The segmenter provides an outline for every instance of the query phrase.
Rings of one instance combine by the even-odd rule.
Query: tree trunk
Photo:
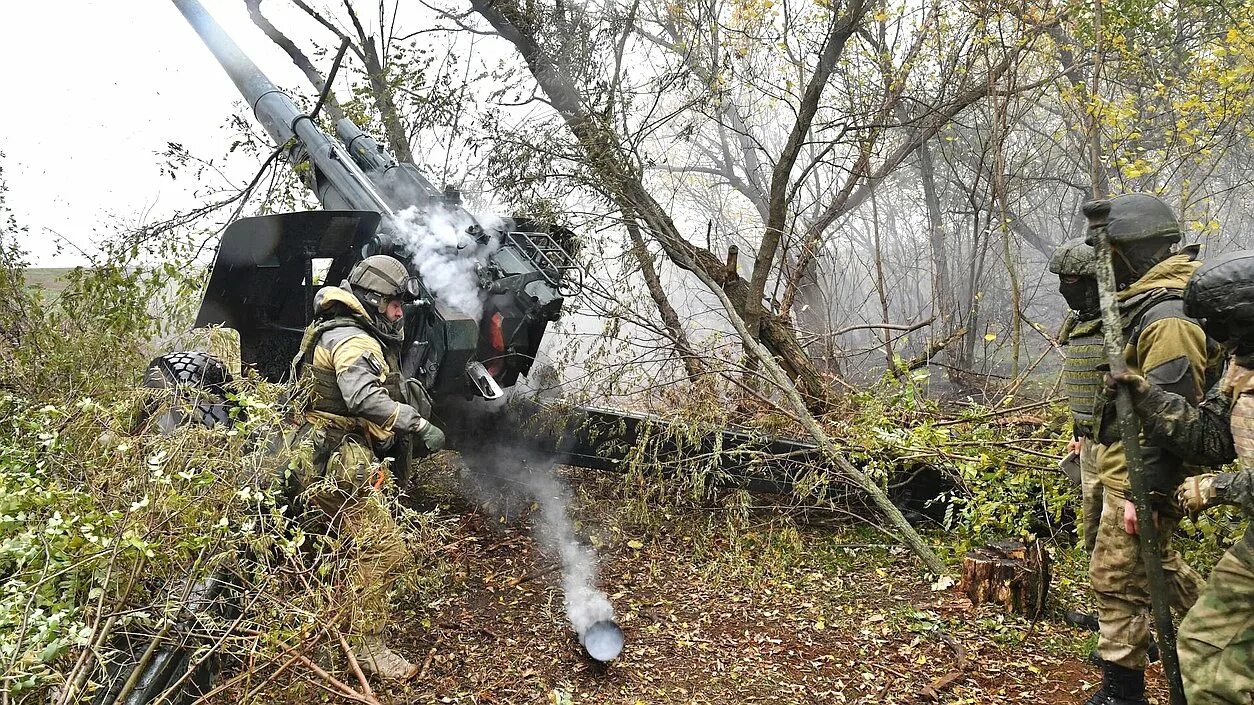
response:
[[[931,574],[941,576],[945,574],[945,565],[887,496],[883,488],[846,458],[819,424],[799,390],[765,344],[756,338],[746,324],[732,300],[702,268],[688,261],[687,266],[719,299],[731,324],[735,328],[748,352],[761,364],[765,377],[782,393],[785,402],[839,476],[870,496],[872,502],[888,521],[899,537],[923,563]],[[764,317],[764,323],[779,322],[778,317]],[[680,258],[687,253],[677,253]]]
[[[1047,602],[1051,571],[1051,557],[1038,539],[1028,543],[1014,539],[972,549],[964,558],[960,590],[975,604],[994,603],[1032,619],[1040,617],[1044,612]]]
[[[550,103],[579,142],[600,188],[615,201],[623,212],[631,212],[657,241],[672,261],[682,268],[692,271],[732,300],[738,311],[743,311],[749,298],[750,283],[741,277],[724,282],[725,262],[708,250],[693,244],[683,237],[667,212],[652,196],[620,146],[623,142],[603,119],[588,112],[573,78],[540,44],[539,31],[526,11],[511,0],[472,0],[472,7],[489,22],[500,35],[515,46]],[[769,312],[762,315],[759,336],[816,409],[826,408],[829,392],[822,374],[808,357],[789,322]]]
[[[954,290],[948,264],[947,240],[935,178],[935,172],[930,147],[926,141],[920,147],[920,173],[929,227],[928,237],[930,254],[932,261],[932,295],[936,307],[935,312],[941,323],[939,330],[942,336],[948,336],[957,327],[954,317]],[[957,356],[950,354],[947,359],[952,366],[958,362]]]
[[[779,247],[786,225],[791,199],[791,174],[811,129],[811,125],[820,105],[822,95],[848,40],[861,20],[868,4],[863,0],[853,0],[843,8],[844,15],[832,14],[830,26],[816,65],[797,108],[797,117],[773,169],[769,192],[767,220],[754,262],[747,296],[743,306],[745,321],[751,331],[758,332],[762,315],[766,283],[774,267]]]
[[[693,350],[681,323],[677,313],[669,301],[652,258],[649,253],[645,241],[635,220],[629,214],[626,218],[626,226],[632,245],[632,254],[641,268],[641,272],[651,297],[657,307],[673,345],[681,358],[689,377],[695,380],[704,374],[705,368],[702,360]]]
[[[884,274],[882,246],[879,229],[879,222],[878,205],[876,197],[872,193],[871,200],[872,217],[871,226],[873,239],[875,284],[880,306],[881,320],[887,323],[891,321],[887,287]],[[888,330],[880,329],[879,334],[883,336],[883,344],[886,361],[886,369],[891,373],[896,375],[895,355],[892,340],[892,335]]]

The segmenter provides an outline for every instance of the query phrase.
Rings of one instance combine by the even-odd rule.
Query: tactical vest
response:
[[[1168,301],[1182,299],[1183,291],[1179,289],[1168,289],[1164,288],[1146,292],[1133,297],[1120,304],[1125,345],[1135,346],[1137,340],[1145,327],[1145,317],[1155,306]],[[1109,402],[1100,386],[1094,393],[1091,427],[1091,437],[1104,445],[1110,445],[1119,439],[1118,424],[1116,420],[1116,404]],[[1104,340],[1100,325],[1097,334],[1099,340]],[[1107,362],[1102,349],[1100,364]]]
[[[311,380],[307,398],[303,407],[303,411],[314,411],[344,419],[340,425],[357,426],[356,420],[344,400],[338,385],[335,368],[324,368],[314,363],[314,350],[324,335],[340,328],[352,328],[367,335],[372,335],[361,323],[352,317],[342,316],[329,319],[307,329],[302,339],[300,350],[293,362],[294,378],[307,370]],[[384,355],[385,376],[383,385],[389,396],[395,401],[404,402],[399,370],[400,366],[396,355],[388,345],[379,343]]]
[[[1064,348],[1063,384],[1068,397],[1075,436],[1092,438],[1094,426],[1094,416],[1098,395],[1102,393],[1102,372],[1097,368],[1106,361],[1100,319],[1080,321],[1072,327]]]

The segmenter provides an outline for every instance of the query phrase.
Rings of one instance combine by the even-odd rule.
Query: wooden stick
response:
[[[332,626],[327,628],[334,633],[338,640],[352,669],[362,686],[364,693],[369,697],[374,697],[373,691],[347,641],[340,631]]]
[[[241,702],[246,702],[256,695],[268,684],[274,680],[280,675],[289,667],[297,661],[296,656],[290,656],[286,661],[264,679],[255,687],[248,692],[241,700]]]
[[[967,661],[964,647],[955,639],[947,634],[941,634],[941,639],[954,651],[956,660],[955,670],[936,679],[922,689],[919,694],[932,700],[939,700],[941,692],[949,686],[959,680],[965,675],[967,668]]]
[[[325,671],[313,661],[296,651],[283,647],[299,662],[311,670],[322,679],[336,688],[346,697],[375,705],[383,705],[373,695],[367,696],[360,693]]]
[[[514,587],[558,571],[562,567],[556,564],[551,566],[533,571],[523,576],[511,580],[509,586]]]
[[[416,680],[420,680],[424,678],[430,666],[437,651],[437,647],[433,646],[429,651],[416,677]]]

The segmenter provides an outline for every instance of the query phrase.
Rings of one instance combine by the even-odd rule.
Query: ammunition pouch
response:
[[[432,414],[432,401],[422,384],[417,379],[409,378],[402,383],[401,388],[404,403],[412,407],[425,419],[430,419]]]
[[[1090,438],[1103,445],[1110,445],[1121,439],[1121,432],[1119,428],[1116,408],[1117,404],[1115,399],[1107,397],[1104,390],[1098,390],[1094,406],[1091,434]]]

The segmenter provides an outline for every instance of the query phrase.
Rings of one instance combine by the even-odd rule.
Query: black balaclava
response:
[[[1059,290],[1066,301],[1069,308],[1077,312],[1078,317],[1082,320],[1092,320],[1101,316],[1099,291],[1097,281],[1093,276],[1064,275],[1059,278]]]
[[[1164,239],[1153,239],[1142,241],[1126,243],[1112,246],[1112,263],[1118,288],[1122,290],[1139,280],[1154,266],[1172,256],[1172,248],[1175,241]]]

